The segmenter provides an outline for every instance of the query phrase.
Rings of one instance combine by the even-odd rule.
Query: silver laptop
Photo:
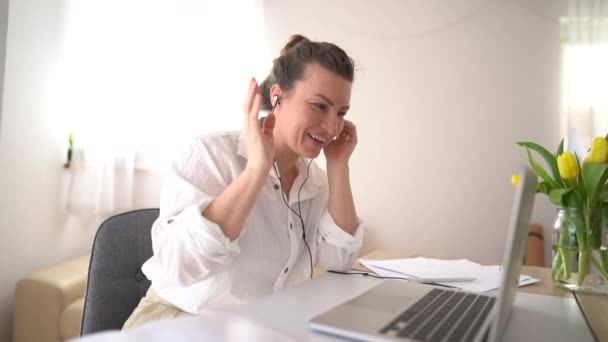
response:
[[[520,179],[516,189],[504,253],[502,277],[498,296],[476,293],[441,287],[397,281],[385,281],[357,297],[313,318],[309,324],[313,330],[349,338],[367,341],[400,341],[407,340],[430,341],[479,341],[484,340],[495,341],[502,335],[512,311],[527,240],[528,228],[533,207],[536,188],[536,175],[525,166],[520,173]]]

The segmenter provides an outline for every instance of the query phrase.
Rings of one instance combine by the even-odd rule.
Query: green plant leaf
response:
[[[608,164],[598,163],[592,163],[588,162],[583,164],[582,173],[582,179],[583,185],[588,197],[591,201],[592,207],[595,207],[595,202],[597,200],[608,177]]]
[[[538,176],[542,178],[545,183],[547,183],[547,188],[550,190],[562,187],[556,181],[551,178],[548,174],[534,159],[529,149],[526,147],[528,158],[530,165]]]
[[[540,145],[532,142],[518,142],[517,144],[524,147],[528,149],[528,148],[533,150],[540,154],[544,159],[549,167],[551,172],[554,179],[557,183],[561,183],[562,187],[564,185],[561,179],[558,168],[556,156]],[[563,143],[562,145],[562,151],[563,149]]]
[[[539,193],[543,193],[547,195],[549,194],[549,190],[546,182],[542,181],[538,183],[537,184],[537,188],[536,192]]]
[[[608,185],[605,185],[600,192],[599,196],[599,200],[602,202],[608,202]]]
[[[568,194],[572,193],[573,189],[571,188],[568,188],[564,189],[555,189],[550,191],[549,196],[550,201],[554,204],[561,207],[567,207],[569,206],[567,196]]]
[[[574,154],[578,169],[579,169],[579,173],[576,179],[575,187],[577,192],[579,193],[581,198],[586,198],[586,193],[585,189],[583,185],[582,174],[582,169],[581,167],[579,158],[576,152]]]
[[[556,157],[561,155],[563,152],[564,139],[562,139],[559,145],[556,153]]]

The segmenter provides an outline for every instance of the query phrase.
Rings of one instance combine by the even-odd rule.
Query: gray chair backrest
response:
[[[151,239],[151,226],[159,215],[159,209],[141,209],[112,216],[103,222],[96,233],[91,254],[81,328],[81,335],[105,330],[120,329],[148,290],[150,282],[141,271],[142,264],[153,255]]]

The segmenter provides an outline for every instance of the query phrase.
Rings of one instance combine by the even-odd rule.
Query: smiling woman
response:
[[[302,36],[293,36],[273,64],[270,74],[261,87],[252,77],[242,110],[243,128],[241,132],[220,132],[196,138],[183,155],[176,159],[163,187],[159,217],[152,227],[153,255],[141,268],[152,284],[150,290],[124,326],[129,328],[151,320],[200,313],[211,307],[233,306],[312,278],[313,266],[339,271],[349,270],[361,246],[364,229],[357,216],[350,184],[349,161],[357,143],[356,126],[344,118],[349,107],[354,68],[353,62],[342,49],[332,43],[314,42]],[[323,151],[325,156],[327,172],[322,171],[313,160]],[[259,113],[263,106],[271,111],[260,126]]]

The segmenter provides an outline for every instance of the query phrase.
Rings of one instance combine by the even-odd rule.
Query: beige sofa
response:
[[[36,272],[19,281],[16,287],[14,302],[13,342],[54,342],[61,341],[75,337],[80,334],[80,325],[83,307],[89,260],[89,256],[83,256]]]

